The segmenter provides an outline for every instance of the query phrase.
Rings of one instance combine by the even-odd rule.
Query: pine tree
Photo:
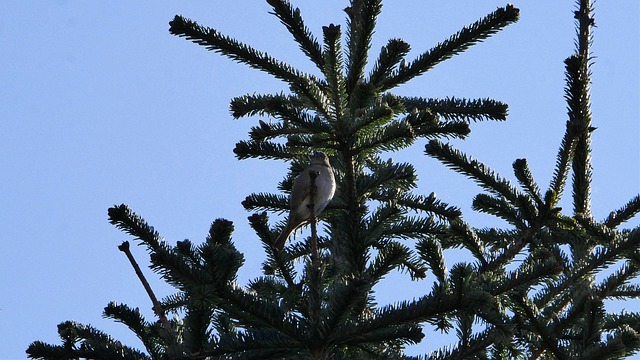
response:
[[[27,350],[30,357],[45,359],[411,359],[403,351],[406,345],[419,343],[429,330],[455,331],[459,343],[418,358],[429,359],[616,359],[630,356],[640,350],[640,312],[606,312],[603,301],[639,298],[640,286],[634,280],[640,273],[640,228],[619,228],[640,211],[639,195],[601,221],[591,216],[591,134],[593,130],[590,103],[592,4],[587,0],[579,0],[575,14],[577,30],[576,53],[565,60],[568,118],[552,179],[545,192],[535,181],[525,158],[512,163],[518,186],[442,140],[468,136],[470,121],[506,119],[507,105],[491,99],[430,98],[397,96],[391,91],[518,20],[518,10],[510,4],[467,26],[411,61],[405,59],[411,47],[401,39],[389,39],[367,73],[371,41],[381,5],[381,0],[352,0],[346,9],[347,19],[344,33],[339,25],[324,26],[321,44],[305,25],[300,11],[286,0],[267,0],[305,54],[322,74],[321,78],[307,74],[245,44],[178,15],[171,22],[171,33],[276,77],[289,85],[289,93],[240,96],[230,102],[234,118],[264,116],[274,121],[261,121],[234,150],[239,159],[258,158],[291,161],[290,172],[279,186],[287,194],[293,178],[304,169],[309,153],[317,149],[329,154],[338,184],[337,194],[321,216],[321,232],[313,221],[311,235],[279,251],[272,245],[284,223],[269,224],[268,213],[280,213],[288,209],[288,195],[251,193],[242,204],[255,213],[248,218],[266,253],[262,276],[240,286],[235,279],[244,259],[231,240],[234,225],[226,219],[215,219],[204,243],[197,245],[185,239],[172,246],[125,204],[109,209],[110,222],[146,246],[151,256],[151,268],[177,289],[176,294],[154,303],[158,321],[150,322],[128,305],[112,303],[105,308],[105,316],[127,325],[144,343],[145,353],[124,345],[92,327],[68,321],[59,325],[61,346],[35,342]],[[421,137],[429,140],[425,153],[478,183],[486,192],[473,198],[474,209],[508,221],[508,229],[474,228],[463,221],[460,210],[429,195],[416,194],[415,169],[411,164],[384,160],[383,155],[411,146]],[[373,287],[394,269],[421,280],[430,272],[436,279],[430,291],[422,297],[383,307],[377,306]],[[470,260],[447,267],[442,251],[461,247],[471,254]],[[573,211],[566,215],[558,204],[570,183]],[[136,267],[125,242],[120,247]],[[604,280],[596,281],[597,274],[605,274]]]

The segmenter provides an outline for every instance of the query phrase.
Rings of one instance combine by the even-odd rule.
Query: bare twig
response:
[[[317,230],[317,220],[315,212],[315,197],[317,189],[315,182],[316,179],[319,174],[317,171],[309,171],[310,183],[310,195],[311,202],[307,205],[310,210],[311,234],[311,251],[312,263],[315,269],[318,269],[318,259]]]
[[[160,303],[157,299],[154,293],[136,261],[135,260],[130,250],[129,241],[125,241],[117,247],[120,251],[124,252],[132,265],[138,277],[143,285],[153,304],[153,308],[155,313],[159,317],[163,327],[168,331],[171,331],[171,326]]]

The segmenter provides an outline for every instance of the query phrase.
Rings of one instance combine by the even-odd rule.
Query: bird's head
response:
[[[310,159],[310,163],[313,164],[323,164],[327,166],[330,166],[329,160],[328,156],[324,153],[319,151],[315,151],[312,155]]]

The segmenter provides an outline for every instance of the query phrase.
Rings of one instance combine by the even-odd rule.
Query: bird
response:
[[[308,205],[313,201],[314,215],[318,216],[324,209],[333,197],[336,189],[336,183],[332,168],[328,157],[325,153],[317,151],[312,154],[309,166],[298,175],[294,180],[290,196],[290,211],[286,225],[274,243],[274,247],[279,250],[283,249],[285,244],[292,232],[311,219],[311,210]],[[316,188],[314,199],[312,200],[310,194],[311,179],[309,173],[316,172],[315,184]]]

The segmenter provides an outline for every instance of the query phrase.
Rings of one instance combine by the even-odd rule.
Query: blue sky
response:
[[[3,255],[0,265],[0,359],[22,359],[27,345],[36,339],[58,344],[56,325],[68,319],[91,324],[132,346],[139,344],[124,326],[101,318],[102,308],[112,300],[138,306],[151,318],[151,305],[123,254],[116,247],[128,237],[108,224],[106,210],[114,204],[127,203],[172,243],[187,238],[195,242],[203,241],[211,221],[222,216],[236,223],[235,242],[247,259],[239,279],[241,283],[258,275],[263,251],[245,218],[249,215],[239,203],[252,192],[274,192],[287,169],[286,164],[253,160],[236,161],[232,149],[258,119],[231,120],[228,104],[230,98],[248,93],[271,93],[286,90],[285,84],[169,34],[168,23],[177,13],[219,30],[302,69],[314,70],[263,1],[136,1],[91,2],[68,0],[64,1],[3,1],[0,7],[4,16],[0,28],[0,249]],[[494,98],[510,104],[507,123],[474,123],[469,140],[453,144],[512,180],[511,163],[517,158],[526,157],[542,189],[548,186],[566,119],[563,60],[574,51],[574,1],[515,1],[521,12],[521,20],[493,37],[396,90],[399,94],[432,97]],[[601,219],[640,192],[640,74],[639,5],[636,0],[597,2],[592,94],[594,126],[599,128],[593,133],[593,211]],[[404,0],[385,4],[372,47],[374,56],[390,37],[401,37],[413,46],[410,59],[506,2],[495,1],[434,1]],[[481,190],[470,181],[424,155],[424,141],[392,157],[413,163],[418,170],[420,193],[436,192],[440,199],[463,209],[465,219],[475,226],[503,226],[498,220],[470,211],[471,197]],[[346,1],[311,2],[293,1],[318,38],[323,25],[344,23]],[[430,288],[430,281],[414,284],[401,281],[402,275],[395,274],[378,288],[381,304],[421,295]],[[427,343],[412,349],[413,353],[426,352],[451,340],[427,330]],[[146,268],[146,273],[159,297],[173,292]],[[143,248],[133,248],[140,264],[148,260]],[[570,196],[564,206],[570,211]],[[628,227],[639,225],[637,218]],[[449,265],[457,260],[453,253]]]

